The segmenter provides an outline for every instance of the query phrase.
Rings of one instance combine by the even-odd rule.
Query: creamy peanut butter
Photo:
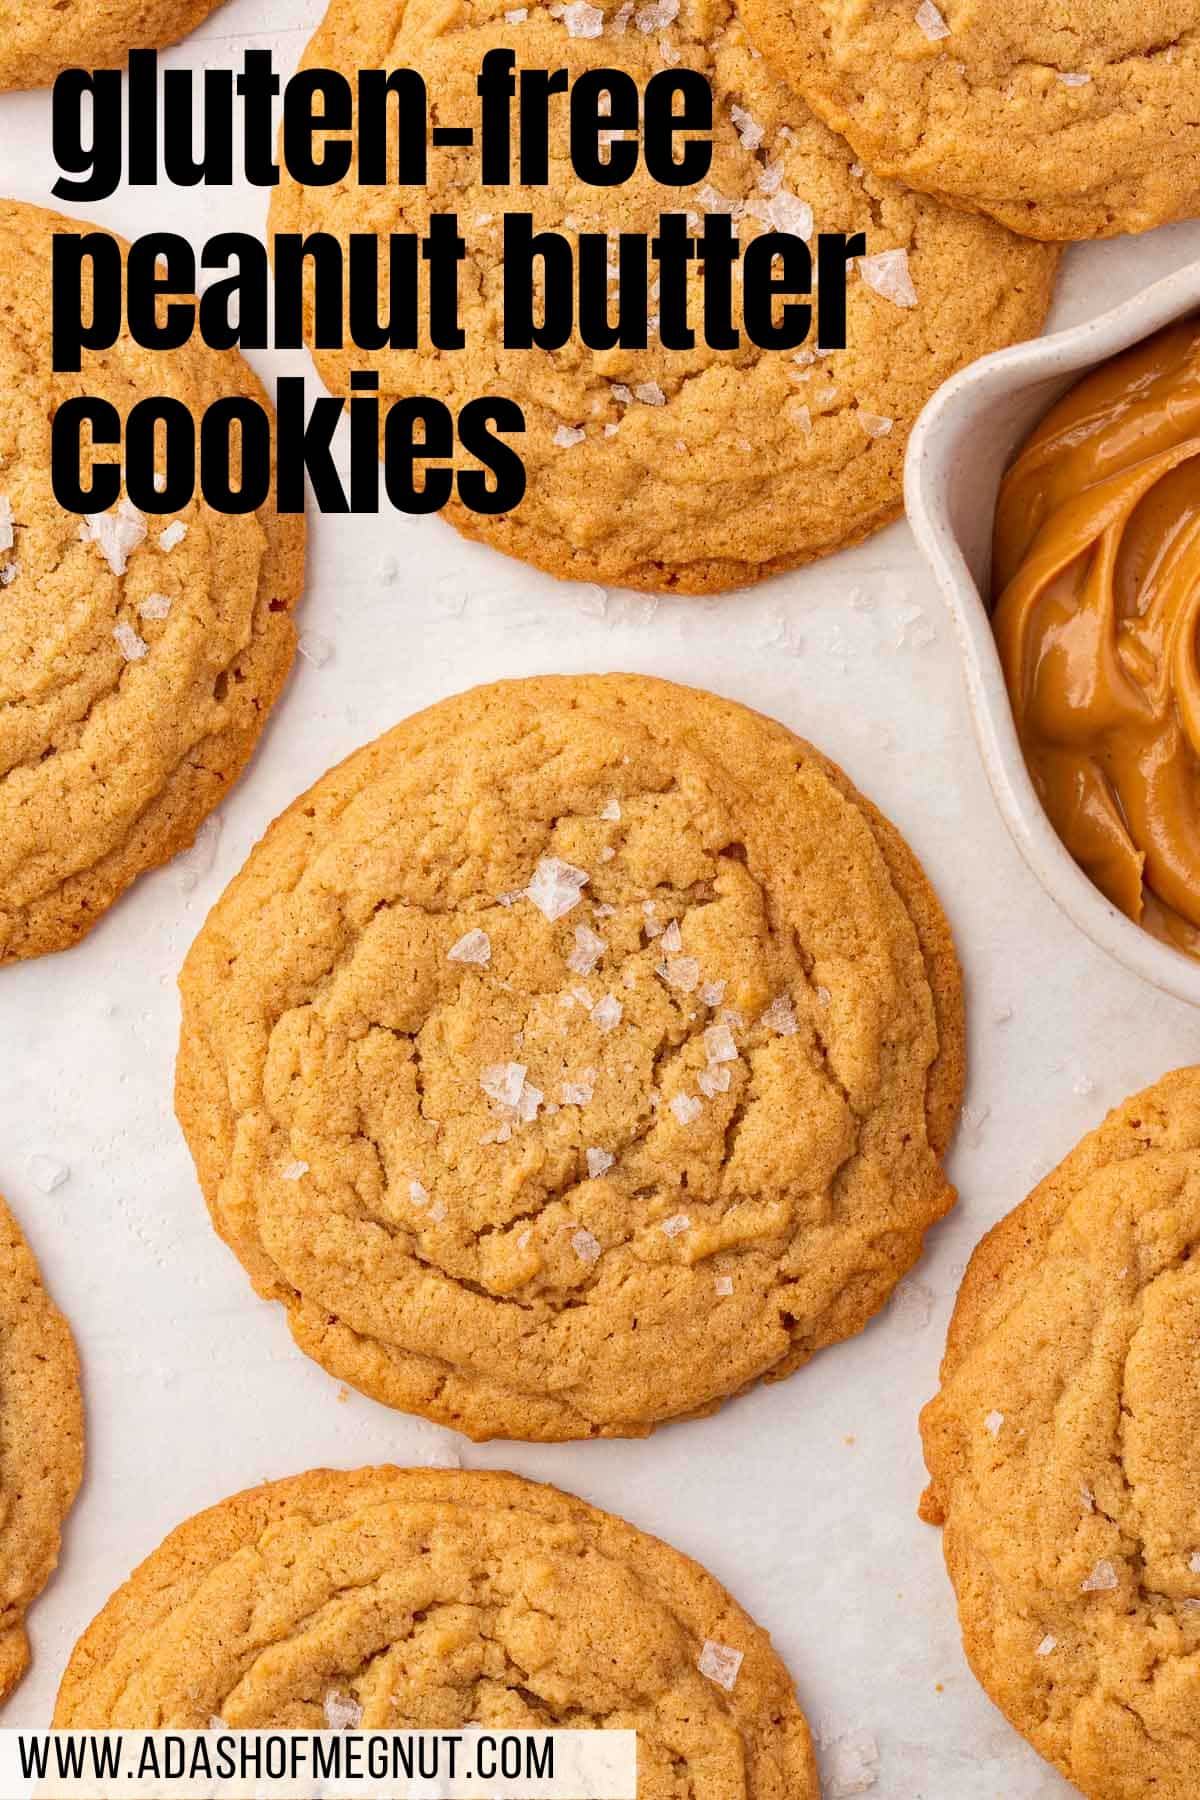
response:
[[[1047,813],[1069,850],[1099,888],[1131,918],[1176,947],[1200,957],[1200,675],[1197,640],[1200,611],[1200,321],[1192,319],[1166,329],[1090,374],[1053,407],[1024,446],[1001,485],[994,533],[994,627],[1024,756]]]

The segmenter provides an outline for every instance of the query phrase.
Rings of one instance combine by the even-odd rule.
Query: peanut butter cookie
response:
[[[76,1496],[82,1475],[84,1431],[77,1359],[69,1328],[43,1287],[35,1261],[8,1206],[0,1198],[0,1568],[4,1605],[0,1617],[0,1702],[8,1696],[29,1665],[29,1646],[24,1624],[27,1608],[45,1586],[57,1564],[62,1524]]]
[[[1196,0],[1089,0],[1087,7],[1023,0],[984,6],[961,0],[739,0],[749,31],[783,77],[874,171],[960,206],[988,214],[1014,231],[1045,240],[1089,239],[1139,231],[1200,213],[1200,3]]]
[[[64,69],[83,66],[89,69],[123,67],[130,49],[167,47],[187,35],[213,10],[220,0],[0,0],[0,91],[49,86]]]
[[[683,189],[655,183],[642,160],[631,180],[612,188],[585,186],[568,164],[566,101],[551,102],[549,184],[510,191],[479,185],[477,150],[430,149],[428,186],[301,187],[285,179],[271,203],[273,233],[425,233],[432,213],[456,212],[468,250],[458,276],[465,347],[445,354],[429,347],[427,317],[417,351],[313,348],[320,375],[333,392],[347,395],[356,370],[376,372],[383,406],[397,397],[428,393],[458,411],[471,397],[505,395],[521,404],[526,430],[510,440],[528,470],[525,498],[504,515],[473,513],[456,498],[444,511],[460,530],[560,576],[649,589],[711,592],[755,580],[858,541],[900,514],[904,441],[924,401],[951,373],[980,354],[1037,333],[1050,298],[1055,255],[860,170],[849,147],[793,98],[752,49],[728,0],[506,7],[505,0],[475,0],[451,8],[425,0],[334,1],[303,61],[352,74],[361,67],[410,65],[423,73],[440,121],[467,126],[477,115],[476,76],[486,51],[509,46],[521,65],[571,73],[612,66],[643,87],[658,71],[682,65],[702,73],[714,89],[714,159],[706,181]],[[648,272],[651,331],[648,349],[590,351],[576,333],[559,352],[506,349],[501,340],[504,208],[529,210],[536,231],[610,233],[610,295],[615,303],[619,232],[656,234],[661,212],[688,213],[697,233],[707,212],[732,214],[743,247],[766,230],[799,234],[866,231],[868,254],[849,277],[847,349],[819,355],[814,331],[799,352],[762,351],[745,338],[732,350],[707,349],[700,326],[706,284],[697,264],[688,265],[695,347],[666,350],[657,332],[653,268]],[[313,295],[309,287],[305,329],[313,342]]]
[[[957,1593],[967,1655],[979,1680],[1017,1729],[1091,1800],[1194,1800],[1200,1752],[1200,1111],[1200,1067],[1177,1070],[1115,1110],[981,1243],[968,1269],[951,1326],[939,1396],[925,1409],[922,1425],[931,1480],[922,1513],[945,1528],[945,1555]]]
[[[681,1793],[737,1793],[749,1800],[819,1800],[810,1736],[786,1671],[763,1632],[712,1577],[681,1553],[573,1497],[504,1473],[385,1469],[314,1471],[227,1499],[177,1528],[109,1601],[74,1650],[58,1696],[57,1728],[206,1728],[217,1720],[233,1729],[493,1729],[622,1728],[638,1731],[638,1791],[643,1800],[667,1800]]]
[[[953,946],[936,900],[901,838],[831,764],[781,726],[714,696],[637,676],[518,680],[476,690],[411,718],[328,774],[277,820],[211,914],[185,963],[177,1107],[215,1224],[264,1296],[284,1303],[296,1342],[334,1374],[381,1400],[486,1439],[642,1435],[670,1417],[708,1411],[761,1377],[779,1378],[867,1322],[920,1252],[923,1233],[953,1202],[940,1164],[962,1092],[961,996]]]
[[[172,519],[145,517],[123,496],[114,509],[82,519],[58,506],[51,488],[50,435],[54,412],[71,394],[86,393],[111,402],[123,417],[143,395],[172,395],[197,412],[224,394],[266,397],[248,365],[234,353],[214,353],[198,343],[170,353],[145,351],[123,335],[111,351],[85,352],[82,374],[56,374],[52,369],[49,305],[52,239],[56,231],[95,230],[31,206],[0,201],[0,964],[66,947],[81,938],[142,870],[164,862],[187,844],[246,763],[292,662],[295,632],[288,613],[303,585],[304,527],[300,517],[219,514],[197,499]],[[98,461],[119,459],[116,446],[96,452]]]

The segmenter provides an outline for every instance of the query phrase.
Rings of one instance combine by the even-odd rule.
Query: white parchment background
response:
[[[312,519],[308,587],[298,622],[333,647],[323,667],[300,660],[249,773],[223,808],[214,862],[190,888],[179,864],[144,878],[77,951],[0,972],[0,1179],[77,1334],[85,1369],[90,1467],[57,1576],[32,1615],[35,1665],[4,1713],[3,1725],[44,1726],[71,1643],[130,1568],[185,1516],[252,1482],[316,1466],[446,1459],[552,1480],[664,1537],[711,1568],[772,1633],[819,1736],[871,1730],[882,1753],[877,1800],[1047,1800],[1070,1792],[1008,1728],[966,1670],[936,1534],[915,1519],[923,1475],[914,1418],[931,1391],[956,1282],[977,1238],[1115,1102],[1171,1067],[1200,1057],[1200,1015],[1138,983],[1080,937],[1027,872],[999,820],[975,750],[952,632],[904,524],[809,569],[716,601],[647,601],[564,586],[463,540],[440,522],[388,516]],[[967,1115],[951,1161],[962,1199],[899,1298],[869,1329],[782,1385],[755,1392],[710,1419],[662,1430],[648,1443],[480,1447],[349,1394],[293,1349],[280,1312],[255,1300],[241,1269],[212,1233],[171,1107],[178,966],[206,911],[271,818],[326,767],[412,710],[475,682],[535,672],[628,668],[717,689],[779,718],[825,748],[906,832],[949,909],[969,983],[971,1068]],[[1200,254],[1200,224],[1068,252],[1053,323],[1073,323]],[[318,0],[231,0],[166,61],[175,66],[237,63],[248,42],[270,45],[286,74],[321,12]],[[122,191],[89,214],[125,234],[169,226],[199,241],[218,229],[262,230],[266,201],[261,191]],[[0,96],[0,191],[51,204],[49,95]],[[47,1195],[29,1165],[40,1154],[70,1165],[70,1179]],[[303,355],[253,357],[265,377],[309,368]]]

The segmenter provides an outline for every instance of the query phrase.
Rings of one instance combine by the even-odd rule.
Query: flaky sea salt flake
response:
[[[687,1126],[694,1122],[702,1113],[702,1102],[694,1097],[679,1092],[670,1099],[670,1109],[680,1124]]]
[[[31,1180],[36,1188],[45,1195],[55,1191],[67,1181],[70,1175],[70,1166],[58,1158],[45,1153],[35,1152],[28,1157],[26,1166]]]
[[[707,1098],[712,1099],[719,1093],[728,1091],[731,1085],[731,1074],[727,1065],[711,1065],[699,1071],[696,1078],[698,1087]]]
[[[576,38],[595,39],[602,34],[604,26],[604,14],[601,8],[590,4],[585,0],[571,0],[570,4],[563,6],[559,15],[569,35]]]
[[[691,1218],[686,1214],[681,1213],[672,1216],[663,1222],[661,1228],[664,1234],[671,1239],[682,1234],[691,1228]]]
[[[879,1775],[880,1755],[877,1740],[868,1730],[861,1729],[846,1734],[833,1742],[827,1755],[826,1776],[826,1790],[829,1800],[845,1800],[868,1791],[875,1785]]]
[[[650,381],[636,384],[633,391],[637,400],[649,406],[662,406],[666,404],[666,396],[664,391],[656,381]]]
[[[1046,1634],[1036,1648],[1036,1655],[1043,1658],[1050,1656],[1057,1647],[1058,1640],[1052,1635]]]
[[[149,652],[149,645],[127,622],[121,622],[113,628],[112,634],[118,645],[125,660],[131,662],[144,658]]]
[[[742,148],[753,151],[760,147],[764,137],[764,128],[743,108],[734,104],[731,108],[731,119],[739,134],[739,138]]]
[[[588,1229],[580,1227],[574,1232],[571,1239],[572,1247],[579,1260],[589,1265],[595,1263],[602,1253],[602,1246],[599,1241]]]
[[[331,1689],[324,1697],[324,1713],[328,1729],[336,1731],[357,1730],[361,1723],[363,1715],[363,1707],[351,1696],[343,1693],[336,1689]]]
[[[915,15],[915,21],[921,31],[930,42],[936,42],[951,35],[949,26],[934,0],[923,0]]]
[[[601,1031],[608,1032],[614,1029],[621,1021],[623,1010],[621,1003],[611,994],[606,994],[593,1008],[592,1019]]]
[[[289,1182],[298,1182],[309,1170],[309,1164],[302,1160],[292,1160],[283,1165],[279,1172],[282,1179]]]
[[[160,593],[151,593],[138,604],[138,613],[144,620],[159,621],[166,619],[170,612],[172,604],[171,598]]]
[[[586,436],[586,431],[582,428],[571,427],[564,425],[558,425],[553,434],[553,442],[556,447],[563,448],[569,448],[583,441]]]
[[[1111,1561],[1102,1558],[1095,1566],[1092,1572],[1081,1584],[1081,1592],[1107,1592],[1116,1590],[1120,1585],[1118,1575]]]
[[[888,416],[875,414],[859,407],[856,411],[857,421],[863,431],[872,438],[882,438],[890,434],[893,428],[894,420]]]
[[[1058,81],[1066,88],[1076,88],[1088,85],[1092,79],[1091,75],[1085,72],[1060,72],[1057,76]]]
[[[0,494],[0,553],[11,550],[14,544],[15,538],[11,500],[7,494]]]
[[[615,1158],[613,1154],[599,1147],[589,1147],[586,1151],[586,1159],[589,1178],[594,1180],[606,1173],[614,1164]]]
[[[410,1179],[409,1186],[409,1197],[412,1204],[418,1207],[423,1207],[429,1203],[429,1193],[426,1186],[416,1177]]]
[[[666,961],[661,967],[668,985],[686,993],[693,992],[699,984],[700,974],[699,963],[695,957],[677,955],[668,957]]]
[[[81,539],[95,541],[114,575],[123,576],[126,572],[128,557],[146,538],[147,529],[143,515],[127,498],[122,498],[114,513],[98,513],[85,515],[85,522],[80,529]]]
[[[525,1084],[526,1066],[512,1061],[506,1063],[490,1065],[482,1070],[479,1079],[480,1087],[487,1096],[498,1104],[516,1109]]]
[[[703,1035],[707,1060],[710,1065],[725,1063],[737,1060],[739,1053],[732,1033],[727,1024],[719,1023],[706,1028]]]
[[[319,668],[326,666],[331,660],[334,654],[334,643],[322,634],[305,631],[301,633],[297,641],[297,651],[313,666]]]
[[[790,995],[784,994],[776,997],[763,1012],[759,1022],[768,1029],[780,1035],[793,1035],[799,1030]]]
[[[599,815],[602,820],[613,822],[620,821],[622,814],[620,803],[615,796],[607,802]]]
[[[1005,1422],[1004,1414],[994,1409],[984,1418],[984,1427],[994,1438],[998,1436]]]
[[[637,27],[643,34],[651,35],[667,29],[677,18],[680,10],[680,0],[650,0],[650,3],[639,8],[634,15],[634,21]]]
[[[701,1674],[728,1692],[732,1692],[736,1685],[744,1657],[743,1652],[713,1640],[705,1640],[697,1664]]]
[[[720,1275],[715,1278],[714,1285],[714,1290],[718,1297],[731,1297],[735,1289],[732,1277],[727,1275]]]
[[[159,549],[165,552],[170,552],[180,544],[187,535],[188,525],[182,521],[176,520],[171,523],[160,533],[157,541]]]
[[[770,199],[767,209],[769,222],[775,231],[796,236],[806,241],[811,239],[814,227],[814,218],[812,206],[786,190],[780,190]]]
[[[525,895],[551,923],[567,913],[580,901],[582,888],[589,880],[589,873],[551,855],[539,860]]]
[[[489,964],[491,956],[491,945],[489,935],[480,928],[472,928],[460,937],[447,951],[447,960],[458,963],[485,967]]]
[[[575,927],[575,943],[567,958],[567,966],[574,973],[585,976],[590,974],[607,949],[607,942],[584,923]]]
[[[917,305],[918,297],[908,266],[908,252],[904,249],[893,249],[858,258],[859,275],[869,287],[883,298],[902,308],[910,308]]]

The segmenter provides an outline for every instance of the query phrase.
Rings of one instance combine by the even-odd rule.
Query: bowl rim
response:
[[[1024,859],[1051,898],[1081,931],[1122,965],[1166,993],[1200,1007],[1200,962],[1154,937],[1106,898],[1067,851],[1041,805],[1021,752],[986,603],[952,527],[945,497],[948,467],[963,434],[995,397],[1060,376],[1065,383],[1200,307],[1200,259],[1181,268],[1091,320],[984,356],[952,377],[931,397],[913,428],[906,453],[904,475],[905,506],[916,541],[931,568],[954,625],[962,659],[972,720],[988,780],[1005,823]]]

